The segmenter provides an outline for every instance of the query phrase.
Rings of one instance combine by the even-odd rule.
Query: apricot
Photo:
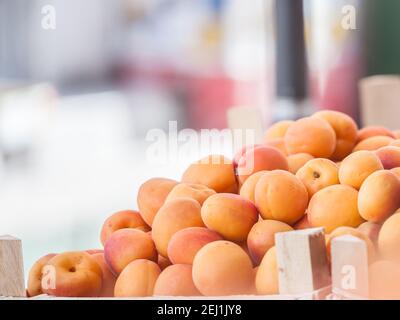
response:
[[[156,216],[153,222],[152,237],[153,239],[159,254],[165,257],[168,257],[167,250],[170,239],[177,231],[190,227],[203,227],[204,225],[201,216],[201,206],[196,200],[188,198],[176,198],[176,199],[169,201],[162,206]]]
[[[139,212],[132,210],[126,210],[120,211],[115,213],[105,220],[101,230],[100,239],[103,246],[108,239],[111,234],[117,230],[127,228],[132,228],[141,230],[145,232],[149,231],[150,227],[146,223],[141,216]]]
[[[261,295],[274,295],[279,294],[279,287],[278,270],[275,245],[268,250],[268,251],[263,258],[257,272],[256,277],[256,285],[257,293]]]
[[[203,185],[197,184],[180,183],[173,188],[167,197],[165,201],[167,202],[174,199],[178,198],[185,197],[191,198],[199,202],[201,206],[205,200],[210,196],[216,193],[215,191]]]
[[[313,156],[306,153],[300,153],[292,155],[291,155],[287,157],[287,159],[289,167],[289,171],[294,174],[296,174],[298,170],[306,164],[306,163],[314,158]]]
[[[389,261],[381,260],[383,261],[378,261],[371,265],[369,269],[369,284],[370,298],[377,300],[396,300],[400,299],[400,269],[399,265],[393,262]]]
[[[379,224],[367,221],[367,222],[362,223],[357,229],[358,230],[365,235],[370,238],[373,243],[377,245],[379,233],[381,228],[381,224]]]
[[[257,209],[253,203],[245,199],[239,195],[227,194],[222,193],[211,196],[205,201],[201,210],[201,216],[205,224],[208,228],[217,232],[226,239],[236,242],[241,242],[246,240],[249,232],[252,227],[258,220],[258,213]]]
[[[276,170],[267,173],[260,178],[256,186],[255,195],[255,203],[260,212],[261,216],[265,219],[277,220],[291,225],[297,222],[304,215],[308,202],[308,195],[306,187],[302,183],[296,176],[286,171]]]
[[[276,123],[269,127],[266,131],[264,135],[264,140],[267,141],[272,140],[278,138],[284,138],[288,128],[295,122],[293,121],[288,120],[284,120]]]
[[[383,167],[388,170],[395,168],[400,167],[400,147],[390,146],[386,146],[388,147],[384,147],[377,150],[376,153],[382,163]]]
[[[172,236],[168,245],[168,251],[167,249],[169,260],[174,264],[192,264],[195,256],[200,249],[205,245],[210,242],[214,241],[223,240],[222,236],[216,232],[206,228],[198,227],[189,228],[183,229],[177,232]]]
[[[235,155],[233,159],[233,163],[235,168],[236,168],[242,156],[247,152],[257,147],[262,146],[261,144],[255,144],[253,145],[247,145],[241,148]]]
[[[54,270],[54,286],[50,285],[42,288],[44,293],[49,295],[61,297],[98,297],[102,288],[102,272],[101,268],[92,256],[85,252],[65,252],[52,257],[46,264],[47,268]],[[47,275],[51,278],[51,272]]]
[[[308,216],[306,213],[293,227],[296,230],[302,230],[312,228],[312,226],[309,221]]]
[[[158,255],[158,264],[161,270],[165,270],[164,269],[172,264],[170,260],[160,255]]]
[[[111,271],[107,264],[105,260],[104,253],[96,253],[91,256],[96,260],[102,271],[102,286],[101,290],[99,294],[100,297],[113,297],[114,295],[114,289],[116,281],[116,278]]]
[[[286,156],[288,155],[288,153],[286,147],[284,138],[278,138],[270,140],[264,142],[265,147],[266,146],[273,147],[279,150]]]
[[[395,213],[386,220],[383,224],[379,233],[378,241],[378,245],[381,255],[386,259],[400,261],[400,254],[399,250],[400,240],[400,213]]]
[[[168,267],[162,271],[156,282],[154,289],[154,295],[159,296],[201,296],[201,294],[194,284],[192,276],[192,266],[184,264],[175,264]]]
[[[298,120],[289,127],[285,135],[285,145],[289,155],[299,153],[307,153],[317,158],[328,158],[332,156],[336,146],[336,137],[335,132],[328,122],[322,119],[315,117],[309,117]]]
[[[391,138],[395,138],[395,135],[388,129],[384,127],[380,126],[370,126],[362,128],[358,131],[357,138],[357,142],[368,139],[369,138],[377,136],[386,136]]]
[[[330,233],[337,228],[342,226],[357,227],[363,222],[363,220],[359,213],[357,205],[358,191],[350,186],[342,185],[333,185],[318,191],[311,199],[308,208],[308,220],[313,227],[325,227],[325,232]]]
[[[398,168],[394,168],[390,170],[393,174],[394,173],[400,180],[400,167],[396,167]]]
[[[249,253],[255,265],[259,265],[264,256],[269,249],[275,245],[275,234],[281,232],[293,231],[293,228],[287,224],[279,221],[271,220],[264,220],[256,223],[251,230],[248,235],[247,242]]]
[[[250,202],[255,203],[255,188],[261,176],[266,173],[270,171],[260,171],[253,174],[249,177],[246,180],[241,187],[239,192],[240,196],[241,196],[247,200],[252,201]]]
[[[140,213],[144,221],[150,226],[151,226],[154,218],[160,207],[164,204],[165,200],[169,193],[177,183],[176,181],[170,179],[160,178],[152,178],[141,185],[138,192],[137,198],[137,202]]]
[[[149,260],[143,259],[138,259],[129,263],[124,269],[118,277],[115,285],[114,296],[117,297],[141,297],[152,296],[153,294],[155,283],[161,272],[159,266],[154,262]]]
[[[278,169],[287,170],[289,169],[287,160],[284,154],[276,148],[267,146],[260,146],[252,149],[246,152],[240,159],[238,163],[237,170],[238,179],[241,184],[245,182],[248,177],[257,172],[267,170],[274,170]]]
[[[353,153],[344,159],[339,169],[339,180],[341,184],[348,185],[358,190],[359,190],[362,184],[368,176],[375,172],[383,169],[383,166],[378,156],[374,152],[370,151],[358,151]]]
[[[229,193],[237,193],[238,187],[234,170],[234,166],[231,160],[221,155],[211,155],[194,163],[187,168],[182,177],[182,183],[202,184],[214,190],[218,193],[226,192]]]
[[[392,141],[394,142],[391,142],[389,146],[391,146],[400,147],[400,139],[398,138],[399,139]]]
[[[367,249],[369,262],[370,261],[371,262],[374,260],[375,256],[375,247],[371,239],[366,235],[359,230],[351,227],[349,227],[343,226],[345,227],[341,227],[337,228],[330,233],[328,237],[326,242],[328,255],[330,257],[331,248],[330,248],[332,240],[335,238],[345,235],[350,235],[358,238],[364,241],[365,241]]]
[[[331,126],[335,132],[336,136],[336,146],[334,151],[331,157],[331,159],[335,161],[339,161],[343,159],[351,153],[356,143],[358,134],[358,129],[357,125],[353,119],[347,115],[343,113],[335,111],[329,110],[325,110],[316,113],[312,116],[320,118],[328,122]]]
[[[359,142],[355,147],[353,150],[353,152],[364,150],[370,151],[374,151],[379,149],[380,148],[387,146],[392,142],[394,141],[394,139],[386,136],[373,136],[375,137],[368,138]]]
[[[339,184],[338,172],[338,168],[336,164],[332,161],[327,159],[320,158],[308,161],[302,168],[300,168],[296,174],[296,176],[304,185],[307,189],[310,198],[318,191],[324,188],[332,185]]]
[[[29,273],[27,287],[27,293],[29,297],[33,297],[38,295],[43,294],[42,287],[42,268],[46,265],[48,261],[56,255],[56,254],[51,253],[44,256],[37,260],[31,268]]]
[[[393,172],[385,170],[381,170],[373,173],[369,176],[367,178],[362,185],[359,192],[358,203],[358,207],[360,214],[365,220],[378,223],[384,221],[400,207],[400,180]]]
[[[200,249],[194,259],[192,273],[195,286],[204,296],[218,296],[248,294],[254,286],[254,275],[253,266],[250,258],[240,246],[231,242],[222,240],[209,243]]]
[[[157,252],[153,241],[147,233],[136,229],[121,229],[111,234],[111,235],[105,244],[104,251],[105,259],[113,274],[116,275],[120,274],[125,267],[132,261],[139,259],[147,259],[157,261]]]

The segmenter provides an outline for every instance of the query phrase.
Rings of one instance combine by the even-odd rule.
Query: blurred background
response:
[[[297,118],[319,109],[332,109],[346,112],[362,124],[391,125],[384,122],[394,114],[374,119],[363,116],[363,105],[360,101],[358,83],[361,78],[376,75],[396,75],[400,73],[399,0],[251,0],[84,0],[0,0],[0,234],[11,234],[23,240],[26,270],[40,256],[49,252],[96,248],[100,246],[99,231],[105,218],[119,209],[136,208],[136,192],[143,181],[156,175],[178,179],[187,165],[197,159],[191,154],[181,161],[158,164],[146,161],[147,133],[154,128],[168,130],[168,121],[177,121],[178,129],[227,128],[226,112],[230,107],[245,106],[259,110],[264,127],[282,118]],[[356,29],[344,28],[343,20],[349,12],[349,4],[355,11]],[[383,105],[375,108],[383,113]]]

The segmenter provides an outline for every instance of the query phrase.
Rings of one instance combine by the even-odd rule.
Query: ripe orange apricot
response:
[[[116,282],[115,287],[114,293],[115,297],[141,297],[152,296],[153,294],[155,284],[161,272],[160,268],[155,262],[148,260],[143,259],[139,259],[129,263],[124,269],[119,276]]]
[[[257,271],[256,278],[256,285],[257,293],[261,295],[275,295],[279,293],[279,289],[278,270],[275,245],[268,250],[268,251],[263,258],[261,263]]]
[[[343,159],[351,153],[356,143],[357,139],[358,128],[356,123],[352,118],[345,114],[340,112],[330,110],[326,110],[315,113],[313,116],[323,119],[329,123],[332,127],[335,132],[336,136],[336,147],[331,159],[335,161],[339,161]]]
[[[391,261],[380,260],[376,262],[369,267],[369,284],[370,298],[377,300],[400,300],[400,269],[399,265]]]
[[[194,163],[187,168],[182,177],[182,183],[202,184],[212,189],[218,193],[226,192],[229,193],[235,193],[238,191],[238,187],[234,170],[234,166],[231,160],[221,155],[211,155]]]
[[[154,289],[154,295],[159,296],[201,296],[201,294],[193,282],[192,271],[192,266],[184,264],[175,264],[168,267],[162,271],[156,282]]]
[[[201,206],[196,200],[188,198],[176,198],[176,199],[166,202],[160,209],[153,222],[152,237],[153,239],[159,254],[165,257],[168,257],[167,250],[170,239],[177,231],[190,227],[203,227],[204,225],[201,216]]]
[[[236,242],[241,242],[246,240],[248,234],[252,227],[258,220],[258,213],[257,209],[253,203],[238,195],[221,193],[209,197],[204,203],[201,209],[201,216],[205,224],[208,228],[217,232],[225,238],[225,239]]]
[[[400,261],[399,244],[400,246],[400,213],[395,213],[386,220],[383,224],[379,233],[378,244],[379,249],[381,254],[385,259],[392,260]]]
[[[255,199],[256,205],[260,212],[261,216],[265,219],[269,219],[281,221],[291,225],[297,222],[304,215],[308,202],[308,195],[307,190],[300,180],[294,175],[286,171],[279,170],[275,170],[262,175],[256,186],[255,195]]]
[[[110,268],[114,275],[120,274],[125,267],[132,261],[138,259],[147,259],[157,261],[157,252],[153,241],[147,233],[136,229],[120,229],[111,235],[105,244],[104,251],[105,260]]]
[[[337,228],[342,226],[357,227],[363,222],[363,220],[358,210],[357,203],[358,194],[357,190],[349,186],[343,185],[334,185],[323,189],[316,193],[311,199],[308,208],[308,220],[313,227],[325,227],[325,232],[330,233]]]
[[[287,157],[287,159],[289,167],[289,171],[294,174],[296,174],[298,170],[306,164],[306,163],[314,158],[313,156],[306,153],[300,153],[292,155],[291,155]]]
[[[42,275],[43,277],[42,270],[47,263],[47,262],[57,254],[53,254],[48,254],[42,257],[34,263],[30,270],[28,278],[27,291],[27,293],[29,297],[33,297],[38,295],[43,294],[41,282],[42,282]]]
[[[322,189],[328,186],[332,185],[339,184],[338,172],[338,168],[336,164],[332,161],[327,159],[319,158],[308,161],[303,167],[299,169],[296,175],[304,185],[307,189],[310,198],[317,192]]]
[[[351,186],[356,189],[359,190],[362,184],[368,176],[375,172],[383,169],[383,166],[378,156],[374,152],[365,150],[355,152],[350,155],[343,160],[339,169],[339,177],[340,183]]]
[[[317,158],[328,158],[332,156],[336,146],[336,137],[335,132],[328,122],[316,117],[309,117],[298,120],[289,127],[285,135],[285,145],[289,155],[299,153],[307,153]]]
[[[192,264],[195,256],[200,249],[205,245],[210,242],[214,241],[223,240],[222,236],[216,232],[206,228],[198,227],[193,227],[189,228],[183,229],[173,235],[168,245],[168,256],[170,260],[173,264]]]
[[[360,189],[358,200],[358,207],[360,214],[365,220],[378,223],[384,221],[400,207],[400,181],[394,173],[386,170],[381,170],[373,173],[365,180]]]
[[[269,141],[278,138],[282,138],[286,135],[287,130],[294,121],[287,120],[283,120],[276,123],[269,127],[266,131],[264,135],[264,139],[265,141]]]
[[[55,279],[54,286],[50,284],[44,288],[42,285],[43,293],[54,296],[63,297],[98,297],[101,290],[102,284],[102,270],[94,258],[89,254],[85,252],[67,252],[57,255],[52,258],[46,263],[46,267],[53,268]]]
[[[394,139],[387,136],[375,136],[368,138],[359,142],[355,147],[353,150],[353,152],[364,150],[373,151],[377,150],[380,148],[387,146],[394,141]]]
[[[249,253],[255,265],[259,265],[264,256],[269,249],[275,245],[275,234],[281,232],[293,231],[293,228],[287,224],[279,221],[271,220],[263,220],[256,223],[252,228],[248,235],[247,242]]]
[[[138,211],[130,210],[120,211],[115,213],[105,220],[101,230],[100,239],[103,246],[108,239],[111,234],[119,229],[130,228],[138,229],[146,232],[150,230],[150,228],[143,219]]]
[[[284,170],[288,170],[288,163],[284,154],[279,150],[273,147],[265,146],[260,146],[251,149],[245,153],[240,159],[238,163],[237,170],[238,181],[242,184],[245,182],[248,177],[257,172],[265,170],[274,170],[279,169]]]
[[[99,294],[100,297],[113,297],[114,295],[114,289],[116,281],[116,278],[111,271],[107,264],[105,260],[104,253],[94,253],[96,254],[92,254],[92,256],[96,261],[99,265],[102,271],[102,286],[101,290]]]
[[[391,138],[395,138],[395,135],[388,129],[384,127],[380,126],[370,126],[362,128],[358,131],[357,138],[357,142],[359,142],[366,139],[377,136],[386,136]]]
[[[210,196],[216,193],[213,189],[208,188],[208,187],[203,185],[197,184],[180,183],[174,187],[168,195],[165,201],[167,202],[173,199],[184,197],[191,198],[199,202],[201,206],[205,200]]]
[[[254,273],[252,263],[249,257],[243,249],[237,244],[227,241],[216,241],[208,244],[201,248],[194,259],[192,272],[194,284],[201,293],[206,296],[218,296],[248,294],[254,286]]]
[[[137,198],[137,202],[140,213],[144,221],[151,227],[154,217],[159,209],[164,203],[167,196],[172,189],[177,183],[176,181],[170,179],[160,178],[152,178],[141,185],[138,192]]]
[[[389,170],[395,168],[400,167],[400,147],[391,146],[387,146],[379,149],[375,152],[381,161],[384,168],[385,169]]]
[[[240,196],[252,202],[253,203],[255,203],[255,189],[258,182],[261,176],[266,173],[270,171],[260,171],[253,174],[244,182],[240,189]]]
[[[277,139],[272,139],[264,142],[265,147],[266,146],[273,147],[281,151],[284,155],[288,155],[288,153],[286,147],[284,138],[275,138]]]

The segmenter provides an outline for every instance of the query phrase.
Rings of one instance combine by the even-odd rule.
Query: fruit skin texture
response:
[[[400,167],[396,167],[398,168],[394,168],[390,170],[393,174],[394,173],[400,180]]]
[[[170,241],[168,245],[168,256],[170,261],[174,264],[192,264],[195,256],[200,249],[205,245],[213,241],[223,240],[222,236],[216,232],[206,228],[198,227],[193,227],[180,230],[172,236]]]
[[[308,118],[304,118],[297,121],[289,127],[284,137],[285,145],[289,155],[299,153],[307,153],[317,158],[328,158],[332,156],[336,146],[336,135],[329,123],[324,120],[314,117],[310,117]]]
[[[192,276],[192,266],[183,264],[176,264],[168,267],[162,271],[156,282],[154,289],[154,296],[201,296],[201,294],[194,284]]]
[[[194,284],[201,293],[206,296],[213,296],[236,295],[245,294],[250,293],[254,285],[254,273],[252,263],[249,257],[243,249],[238,245],[228,241],[215,241],[204,246],[197,254],[194,259],[192,272]]]
[[[377,136],[386,136],[391,138],[395,138],[395,135],[391,131],[384,127],[380,126],[368,126],[359,130],[357,136],[357,142],[359,142],[366,139]]]
[[[129,263],[124,269],[119,276],[116,282],[115,287],[114,293],[115,297],[144,297],[153,295],[154,287],[157,279],[161,271],[159,267],[155,262],[148,260],[143,259],[139,259]]]
[[[276,148],[267,146],[258,146],[251,149],[244,153],[242,157],[239,160],[237,168],[238,181],[242,184],[245,182],[248,177],[257,172],[265,170],[275,170],[279,169],[283,170],[287,170],[289,169],[287,160],[285,155],[281,151]]]
[[[208,228],[217,232],[225,238],[225,239],[236,242],[240,242],[245,241],[252,227],[258,220],[258,213],[257,209],[253,203],[238,195],[220,193],[209,197],[204,203],[201,209],[201,216],[205,224]]]
[[[140,213],[144,221],[151,227],[153,220],[159,209],[164,203],[166,198],[171,190],[178,183],[175,181],[170,179],[160,178],[152,178],[147,181],[140,186],[137,197],[137,202]]]
[[[327,239],[326,243],[328,256],[330,257],[331,249],[331,243],[333,239],[344,235],[350,235],[358,238],[364,241],[365,241],[367,248],[368,254],[368,258],[369,262],[373,262],[376,257],[375,247],[371,239],[359,230],[351,227],[339,227],[330,233]]]
[[[306,186],[310,199],[316,192],[328,186],[339,184],[338,171],[338,167],[333,161],[326,159],[319,158],[308,161],[303,167],[299,169],[295,176]]]
[[[256,186],[255,195],[255,199],[256,205],[259,210],[261,215],[264,219],[277,220],[292,225],[302,218],[307,207],[308,201],[308,195],[307,190],[300,180],[294,175],[286,171],[276,170],[265,174],[261,177]]]
[[[399,251],[400,241],[400,213],[395,213],[384,222],[379,233],[378,242],[378,247],[381,254],[385,259],[394,260],[400,263],[400,255]]]
[[[95,297],[99,296],[102,286],[102,270],[94,258],[86,252],[67,252],[56,255],[46,263],[46,266],[53,267],[55,272],[55,287],[43,288],[43,293],[50,295],[61,297]]]
[[[102,288],[99,294],[100,297],[113,297],[114,295],[114,290],[116,279],[116,278],[111,271],[107,264],[105,260],[104,253],[97,253],[92,255],[92,258],[96,260],[96,261],[99,265],[102,271]]]
[[[384,170],[376,171],[367,178],[362,185],[359,192],[358,203],[359,212],[365,220],[377,223],[383,222],[400,207],[400,181],[395,174],[390,171]]]
[[[296,174],[300,168],[304,166],[306,163],[314,158],[313,156],[306,153],[299,153],[297,154],[291,155],[287,157],[287,159],[289,167],[289,172]]]
[[[400,167],[400,147],[391,146],[387,146],[379,149],[375,152],[381,161],[383,165],[384,169],[389,170],[398,167]]]
[[[182,183],[202,184],[212,189],[218,193],[237,193],[238,189],[238,185],[236,179],[233,162],[227,158],[221,155],[210,155],[194,163],[187,168],[182,177]]]
[[[383,170],[383,166],[378,156],[374,152],[365,150],[355,152],[350,155],[343,160],[339,168],[339,179],[341,184],[349,185],[358,190],[359,190],[362,184],[368,176],[377,171]]]
[[[396,300],[400,299],[400,270],[399,265],[391,261],[382,260],[376,262],[369,267],[369,284],[370,298],[377,300]]]
[[[273,147],[279,150],[286,156],[288,155],[288,153],[286,147],[284,138],[278,138],[270,140],[264,142],[265,147],[266,146]]]
[[[364,150],[371,151],[379,150],[377,149],[387,146],[394,141],[394,139],[386,136],[374,136],[361,141],[355,146],[353,152]]]
[[[201,217],[201,206],[197,201],[189,198],[177,198],[164,204],[157,214],[153,222],[152,237],[153,239],[159,254],[165,257],[168,257],[167,250],[170,239],[174,234],[180,230],[191,227],[205,227]]]
[[[267,129],[264,135],[264,141],[268,141],[279,138],[283,138],[285,135],[288,129],[294,122],[295,121],[288,120],[284,120],[275,123]]]
[[[55,256],[57,255],[53,253],[44,256],[37,260],[31,268],[29,274],[28,278],[27,291],[28,297],[33,297],[38,295],[43,294],[41,283],[42,279],[42,270],[43,266],[45,266],[49,260]]]
[[[120,211],[115,213],[105,220],[101,230],[100,239],[103,246],[108,239],[111,234],[119,229],[130,228],[138,229],[142,231],[146,232],[150,230],[150,228],[143,219],[138,211],[130,210]]]
[[[148,259],[153,261],[157,261],[157,252],[153,241],[149,235],[142,231],[134,229],[120,229],[112,234],[105,245],[104,251],[105,259],[113,274],[118,276],[126,266],[132,261],[139,259]]]
[[[268,251],[263,258],[261,263],[257,271],[256,278],[256,285],[257,293],[261,295],[274,295],[279,294],[279,289],[278,270],[275,245],[268,250]]]
[[[250,176],[243,184],[240,189],[240,196],[250,201],[254,204],[255,204],[255,189],[257,184],[259,180],[262,175],[269,172],[269,171],[264,170],[255,173]]]
[[[379,235],[382,225],[377,223],[369,222],[368,221],[363,223],[356,229],[358,230],[369,238],[375,244],[373,245],[377,245]]]
[[[251,230],[248,236],[247,241],[248,250],[251,257],[255,265],[259,265],[267,251],[275,245],[275,234],[280,232],[284,232],[293,231],[293,228],[287,224],[279,221],[271,220],[263,220],[256,223]]]
[[[350,154],[354,147],[356,143],[358,134],[358,129],[357,125],[353,119],[347,115],[343,113],[335,111],[329,110],[321,111],[314,114],[313,117],[317,117],[322,119],[328,122],[332,127],[335,132],[336,136],[336,145],[335,150],[330,158],[335,161],[339,161],[343,159]]]
[[[180,183],[174,187],[168,195],[165,201],[167,202],[177,198],[186,197],[191,198],[199,202],[201,206],[205,200],[210,196],[217,193],[215,191],[205,186],[197,184]]]
[[[358,191],[351,187],[344,185],[334,185],[323,189],[318,192],[311,198],[308,209],[308,220],[313,227],[324,227],[326,233],[330,233],[337,228],[342,226],[357,227],[364,221],[360,215],[357,205]]]

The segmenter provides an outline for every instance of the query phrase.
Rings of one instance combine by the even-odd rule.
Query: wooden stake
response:
[[[365,241],[350,235],[345,235],[333,239],[331,243],[332,282],[332,290],[334,294],[337,294],[346,298],[357,299],[367,298],[369,294],[368,281],[368,253]]]
[[[328,262],[326,252],[324,231],[323,228],[310,229],[280,233],[275,235],[275,240],[277,252],[277,259],[279,274],[279,290],[280,294],[302,294],[311,293],[325,288],[330,286],[330,278]]]
[[[23,261],[21,240],[15,238],[10,236],[0,236],[0,296],[21,297],[27,296],[26,295],[24,280]]]

